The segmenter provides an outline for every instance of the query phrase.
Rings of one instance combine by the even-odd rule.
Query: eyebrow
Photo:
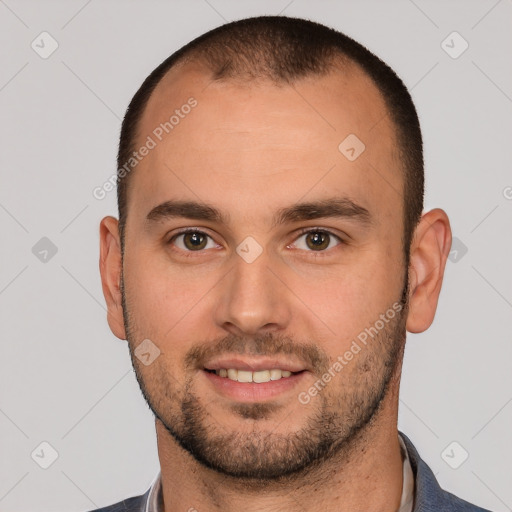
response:
[[[227,224],[228,219],[216,208],[204,203],[189,201],[179,201],[169,200],[155,207],[146,215],[146,222],[160,221],[173,218],[187,218],[197,220],[208,220],[214,222]]]
[[[373,224],[373,217],[367,209],[347,197],[331,198],[317,201],[298,203],[291,206],[279,209],[273,217],[272,227],[293,222],[326,218],[348,218],[367,226]],[[213,206],[202,202],[169,200],[153,208],[146,216],[146,224],[173,218],[186,218],[196,220],[210,221],[216,223],[229,224],[229,217]]]
[[[364,225],[370,225],[374,222],[372,216],[367,209],[348,198],[344,197],[340,198],[333,198],[310,202],[300,203],[278,210],[274,218],[273,226],[292,222],[318,219],[323,218],[346,218],[355,220]]]

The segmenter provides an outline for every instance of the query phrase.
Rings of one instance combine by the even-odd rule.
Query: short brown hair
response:
[[[372,80],[384,99],[388,110],[388,114],[395,126],[398,143],[398,153],[402,162],[404,185],[404,227],[402,238],[406,262],[409,261],[410,244],[414,230],[421,217],[424,197],[424,172],[422,138],[418,117],[410,95],[402,81],[390,67],[362,45],[344,34],[315,22],[282,16],[261,16],[228,23],[203,34],[175,52],[152,71],[131,100],[122,124],[119,146],[117,191],[121,245],[124,251],[124,232],[127,215],[127,195],[130,173],[120,175],[121,168],[130,158],[135,148],[139,121],[152,92],[166,73],[179,62],[194,60],[204,63],[211,72],[214,79],[239,79],[248,81],[264,77],[278,83],[289,83],[306,76],[322,75],[330,69],[335,59],[348,59],[358,65]]]

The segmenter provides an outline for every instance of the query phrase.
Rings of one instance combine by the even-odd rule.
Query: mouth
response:
[[[242,383],[255,383],[259,384],[266,383],[273,381],[278,381],[282,379],[288,379],[293,375],[297,375],[306,371],[304,370],[296,371],[294,372],[278,368],[265,369],[256,371],[238,369],[234,368],[229,368],[211,369],[205,368],[205,371],[223,378]]]
[[[263,402],[282,397],[287,393],[294,391],[310,372],[308,367],[302,362],[289,358],[249,355],[242,356],[231,354],[225,354],[206,363],[201,372],[215,393],[235,401],[248,403]]]
[[[211,390],[227,399],[240,403],[249,403],[266,402],[280,398],[285,398],[294,391],[297,393],[297,386],[305,387],[303,381],[307,376],[309,370],[297,366],[293,367],[285,363],[279,365],[276,361],[265,363],[252,361],[251,363],[231,360],[225,360],[208,366],[201,373],[206,379]]]

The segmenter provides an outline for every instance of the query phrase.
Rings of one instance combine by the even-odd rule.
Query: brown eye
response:
[[[216,244],[213,241],[206,233],[199,231],[186,231],[188,232],[183,232],[176,235],[171,239],[170,243],[173,244],[181,250],[191,252],[195,251],[195,252],[215,247]]]
[[[310,249],[317,250],[322,250],[328,247],[330,242],[330,238],[329,234],[322,232],[313,232],[306,235],[306,243]]]
[[[296,248],[308,251],[320,252],[333,247],[341,243],[341,240],[335,235],[327,231],[318,229],[314,230],[310,230],[303,233],[294,244]]]
[[[206,246],[207,242],[207,237],[200,233],[197,232],[193,233],[188,233],[184,234],[183,239],[185,246],[190,250],[198,250],[202,249]]]

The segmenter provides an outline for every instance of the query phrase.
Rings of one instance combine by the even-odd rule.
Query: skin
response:
[[[450,223],[441,208],[424,213],[413,237],[408,275],[407,307],[305,406],[296,396],[311,387],[362,331],[400,300],[405,284],[406,265],[402,249],[402,177],[393,128],[378,90],[357,67],[350,65],[324,76],[302,79],[291,86],[230,80],[213,82],[199,63],[172,69],[156,88],[140,121],[140,143],[192,95],[199,104],[139,164],[131,177],[124,257],[122,262],[117,220],[109,215],[100,222],[100,268],[110,328],[119,339],[128,339],[132,359],[143,394],[155,413],[165,512],[194,509],[201,511],[281,511],[299,509],[311,511],[398,510],[402,489],[402,463],[397,432],[398,398],[405,332],[423,333],[433,322],[451,241]],[[275,354],[308,368],[297,387],[269,400],[241,404],[218,393],[199,366],[207,359],[189,354],[224,355],[228,352],[253,361],[261,354]],[[352,218],[324,218],[273,225],[273,215],[281,208],[335,197],[348,197],[371,212],[372,223],[367,225]],[[147,223],[148,211],[168,200],[206,202],[224,213],[227,223],[176,217]],[[309,439],[314,444],[327,434],[322,419],[330,424],[339,443],[316,461],[284,474]],[[194,227],[212,237],[207,248],[190,252],[174,236],[183,227]],[[301,228],[322,228],[346,241],[337,245],[335,236],[327,249],[318,252],[308,247]],[[180,445],[176,437],[189,435],[220,449],[209,458],[210,467]],[[339,142],[353,132],[367,147],[353,163],[338,151]],[[162,353],[147,367],[132,355],[137,345],[148,337]],[[249,235],[264,249],[256,260],[248,264],[235,249]],[[263,478],[272,466],[282,473]],[[199,427],[193,431],[190,418],[198,419]],[[384,396],[376,397],[384,385]]]

